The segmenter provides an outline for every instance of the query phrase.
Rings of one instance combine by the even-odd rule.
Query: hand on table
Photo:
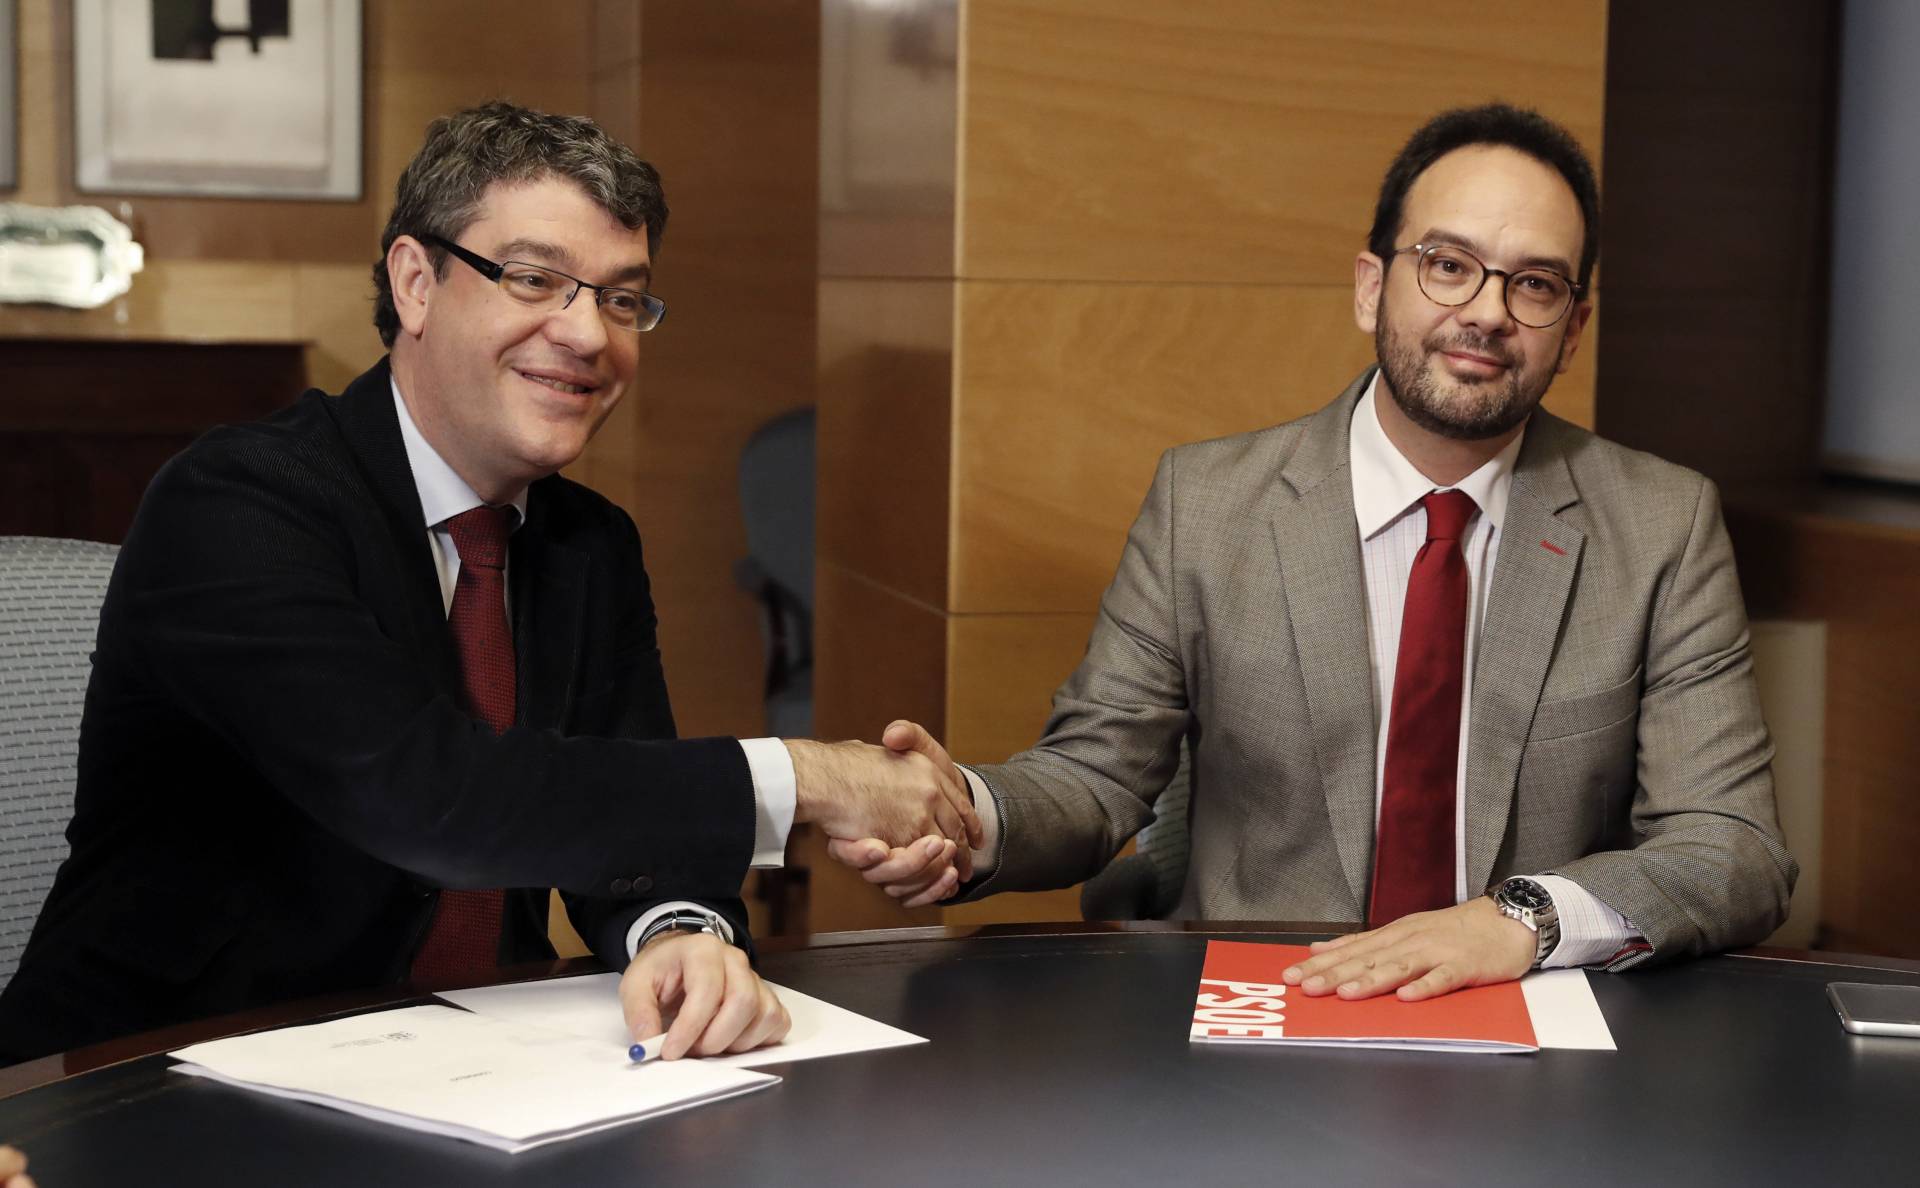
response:
[[[27,1160],[24,1154],[13,1147],[0,1145],[0,1188],[35,1188],[34,1182],[26,1173]]]
[[[1490,899],[1481,897],[1453,907],[1411,915],[1376,929],[1312,943],[1313,956],[1282,973],[1284,983],[1300,986],[1310,997],[1336,993],[1343,999],[1362,999],[1394,990],[1403,1002],[1432,998],[1463,988],[1515,980],[1531,969],[1536,947],[1536,933],[1500,912]]]
[[[880,747],[857,742],[825,743],[785,740],[794,763],[796,786],[796,821],[819,824],[828,837],[845,843],[874,838],[887,847],[907,847],[931,834],[952,840],[961,879],[971,874],[971,847],[981,844],[982,828],[967,783],[939,743],[917,724],[899,720],[886,727]]]
[[[711,934],[668,931],[652,939],[637,953],[620,981],[619,992],[626,1023],[635,1043],[666,1032],[661,1059],[672,1060],[688,1054],[707,1056],[747,1051],[780,1041],[792,1025],[787,1010],[751,967],[743,951]],[[663,1027],[664,1012],[676,1011],[671,1028]]]

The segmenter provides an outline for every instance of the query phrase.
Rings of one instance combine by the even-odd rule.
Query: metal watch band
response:
[[[725,919],[717,914],[684,907],[668,913],[650,923],[640,936],[635,947],[636,952],[657,936],[670,931],[702,932],[718,936],[724,941],[732,943],[731,929]]]

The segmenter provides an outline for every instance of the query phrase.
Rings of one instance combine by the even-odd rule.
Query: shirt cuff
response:
[[[1552,897],[1560,930],[1558,944],[1542,963],[1542,968],[1568,968],[1606,963],[1625,947],[1644,940],[1632,922],[1570,879],[1555,875],[1532,876]]]
[[[686,912],[695,913],[710,919],[716,926],[720,938],[730,945],[734,943],[733,929],[724,916],[699,904],[687,901],[669,901],[656,906],[640,916],[630,927],[625,942],[628,961],[632,960],[636,954],[641,936],[652,923],[666,915],[676,912]]]
[[[968,767],[959,767],[967,780],[977,814],[982,824],[983,840],[981,847],[972,851],[973,872],[976,880],[992,873],[997,867],[1001,836],[1001,825],[996,801],[984,780]]]
[[[796,811],[797,793],[796,778],[790,752],[779,738],[739,739],[748,764],[754,789],[756,820],[754,853],[750,864],[756,868],[779,868],[785,864],[785,849]]]

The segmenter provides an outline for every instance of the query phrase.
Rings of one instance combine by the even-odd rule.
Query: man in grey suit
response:
[[[1325,409],[1295,422],[1165,453],[1106,596],[1083,662],[1056,695],[1044,736],[1030,751],[970,773],[988,836],[964,888],[948,842],[891,850],[875,841],[833,843],[834,854],[910,904],[1068,885],[1098,872],[1153,815],[1153,803],[1190,751],[1192,862],[1175,917],[1363,921],[1373,928],[1321,944],[1285,977],[1309,994],[1416,999],[1516,977],[1536,966],[1628,966],[1760,940],[1782,920],[1797,871],[1776,824],[1768,741],[1752,678],[1746,619],[1715,488],[1700,475],[1598,438],[1537,408],[1554,376],[1569,367],[1592,309],[1586,290],[1597,253],[1598,195],[1590,162],[1566,131],[1534,113],[1493,105],[1441,114],[1414,135],[1386,174],[1368,244],[1355,260],[1355,321],[1376,340],[1378,361]]]

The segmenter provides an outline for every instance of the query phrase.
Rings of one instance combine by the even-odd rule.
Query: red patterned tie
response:
[[[504,570],[513,509],[480,506],[453,517],[445,523],[458,552],[460,565],[448,623],[458,649],[465,707],[499,734],[512,725],[516,710],[515,657],[506,612]],[[503,903],[502,890],[447,890],[442,890],[429,932],[412,963],[412,979],[432,983],[466,978],[497,967]]]
[[[1454,901],[1455,801],[1463,690],[1468,574],[1459,538],[1477,507],[1469,495],[1456,490],[1425,495],[1428,540],[1415,557],[1407,587],[1391,705],[1368,923],[1378,927],[1407,914],[1450,906]]]

